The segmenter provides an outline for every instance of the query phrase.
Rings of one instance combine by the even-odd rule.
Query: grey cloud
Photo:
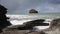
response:
[[[60,0],[1,0],[0,3],[1,4],[8,8],[8,13],[28,13],[29,10],[32,9],[32,8],[37,10],[42,13],[45,12],[43,13],[54,12],[59,12],[60,10],[60,6],[59,8],[60,4],[59,5],[60,1]],[[58,4],[58,5],[57,6],[57,4]]]
[[[60,4],[60,0],[51,0],[51,3],[54,4]]]

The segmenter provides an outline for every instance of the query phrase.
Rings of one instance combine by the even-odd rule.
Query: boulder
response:
[[[31,13],[37,13],[39,12],[34,9],[32,9],[28,12]]]
[[[7,8],[3,7],[5,6],[0,5],[0,31],[1,33],[3,28],[4,29],[6,27],[11,25],[12,24],[8,21],[7,20],[6,14],[7,12]]]

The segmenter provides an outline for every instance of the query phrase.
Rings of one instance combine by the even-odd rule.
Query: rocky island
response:
[[[34,9],[32,9],[28,12],[31,13],[37,13],[39,12]]]

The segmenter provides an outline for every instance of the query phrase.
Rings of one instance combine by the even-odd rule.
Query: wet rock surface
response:
[[[50,34],[60,34],[60,18],[55,18],[57,19],[54,19],[51,23],[49,28],[44,31],[45,33]]]
[[[56,18],[58,19],[55,19],[51,22],[50,27],[51,29],[55,28],[59,28],[60,26],[60,18]]]

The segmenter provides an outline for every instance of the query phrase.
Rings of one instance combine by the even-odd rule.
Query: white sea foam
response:
[[[38,16],[35,16],[31,15],[33,16],[27,15],[6,15],[12,19],[19,19],[30,18],[36,18]]]
[[[30,20],[19,20],[21,21],[17,20],[14,20],[10,21],[12,25],[24,25],[22,24],[28,21],[32,21]]]
[[[35,31],[39,31],[49,28],[49,26],[36,26],[34,27]]]
[[[12,25],[21,25],[26,22],[29,21],[35,20],[36,19],[40,19],[40,16],[36,16],[35,14],[35,16],[31,15],[7,15],[7,17],[10,17],[10,21]],[[50,26],[38,26],[34,27],[37,28],[39,30],[45,29],[49,27]],[[49,23],[54,19],[45,19],[44,23]]]
[[[41,19],[39,18],[44,19],[49,17],[50,19],[50,16],[44,15],[46,16],[38,15],[8,15],[6,16],[11,18],[9,19]]]

